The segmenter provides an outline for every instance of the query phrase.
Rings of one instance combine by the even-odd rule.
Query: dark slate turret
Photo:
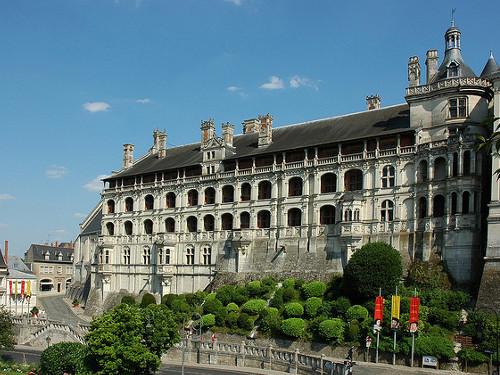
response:
[[[492,51],[490,51],[490,55],[487,62],[480,75],[481,78],[488,76],[500,69],[497,63],[494,58]]]

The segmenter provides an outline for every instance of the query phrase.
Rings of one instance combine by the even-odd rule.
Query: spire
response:
[[[493,73],[499,69],[499,67],[495,59],[491,50],[490,51],[490,55],[480,75],[480,77],[484,77],[489,75]]]
[[[454,14],[456,10],[456,8],[452,8],[451,13],[451,27],[455,27],[455,21]]]

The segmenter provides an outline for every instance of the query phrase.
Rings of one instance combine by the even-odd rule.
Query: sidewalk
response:
[[[282,375],[285,373],[283,372],[271,370],[248,367],[239,367],[220,365],[214,364],[208,365],[210,364],[200,364],[189,362],[184,362],[185,367],[205,369],[219,370],[223,370],[235,372],[240,372],[243,374],[248,374],[271,375]],[[182,362],[174,361],[167,362],[162,362],[162,365],[182,366]]]

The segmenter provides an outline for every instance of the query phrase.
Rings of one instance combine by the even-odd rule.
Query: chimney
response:
[[[8,240],[5,240],[4,255],[4,260],[8,268],[8,264],[9,248],[9,244]]]
[[[243,133],[246,134],[252,133],[254,132],[258,132],[260,127],[260,123],[258,119],[247,119],[249,120],[244,120],[242,124],[243,126]]]
[[[133,154],[134,150],[134,145],[132,144],[124,144],[123,147],[124,154],[123,157],[123,169],[127,169],[132,166],[134,162],[134,158]]]
[[[201,122],[201,143],[202,147],[207,145],[209,141],[215,138],[215,124],[213,119],[209,119]]]
[[[152,153],[158,155],[158,158],[164,158],[166,155],[166,141],[167,135],[165,131],[162,131],[155,129],[153,133],[153,142]]]
[[[436,50],[428,50],[426,54],[426,62],[425,62],[427,67],[426,76],[426,84],[427,84],[431,83],[438,70],[438,51]]]
[[[419,86],[420,84],[420,77],[421,73],[420,69],[420,65],[419,61],[418,56],[413,56],[409,58],[408,67],[408,77],[409,87]]]
[[[233,125],[228,122],[224,124],[222,124],[222,133],[223,139],[225,144],[231,147],[233,147],[234,129],[234,125]]]
[[[380,109],[381,105],[381,99],[379,95],[372,95],[366,97],[367,109],[370,110]]]
[[[272,141],[272,122],[273,118],[272,117],[269,113],[264,116],[258,116],[258,118],[260,122],[259,134],[258,143],[258,147],[261,147],[269,145]]]

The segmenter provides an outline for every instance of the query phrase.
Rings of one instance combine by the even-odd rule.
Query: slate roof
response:
[[[44,262],[67,263],[72,263],[71,257],[74,251],[73,249],[51,246],[48,245],[32,244],[28,250],[25,254],[25,260],[30,263],[37,262]],[[49,255],[49,259],[45,261],[45,255],[48,251]],[[58,260],[59,253],[63,254],[62,255],[62,260]]]
[[[387,135],[411,131],[410,125],[409,108],[407,104],[401,104],[384,108],[341,116],[311,121],[303,123],[273,128],[272,142],[269,146],[258,148],[258,133],[253,133],[234,136],[233,144],[236,153],[225,160],[247,157],[308,147]],[[139,160],[131,167],[115,174],[104,180],[110,180],[121,177],[131,176],[198,165],[202,162],[202,155],[200,151],[200,143],[196,143],[167,149],[167,157],[160,159],[155,155],[149,155]]]
[[[24,263],[20,257],[16,256],[9,256],[8,262],[8,266],[9,270],[17,270],[23,272],[31,272],[31,271],[28,266]]]
[[[483,77],[488,76],[497,71],[498,69],[499,71],[499,67],[496,62],[494,58],[492,53],[490,53],[490,56],[483,70],[480,75],[480,77]]]
[[[456,48],[453,48],[446,51],[444,59],[432,81],[432,82],[436,82],[440,80],[448,78],[448,67],[453,61],[459,65],[459,72],[458,77],[477,77],[473,71],[469,66],[465,64],[460,49]]]
[[[6,265],[1,249],[0,251],[0,268],[7,268],[7,265]]]
[[[18,271],[20,270],[14,269],[9,269],[9,273],[7,277],[7,279],[37,279],[37,276],[30,272]]]
[[[97,212],[89,223],[84,227],[80,233],[80,235],[98,234],[102,231],[101,230],[102,212],[103,211],[99,210]]]

